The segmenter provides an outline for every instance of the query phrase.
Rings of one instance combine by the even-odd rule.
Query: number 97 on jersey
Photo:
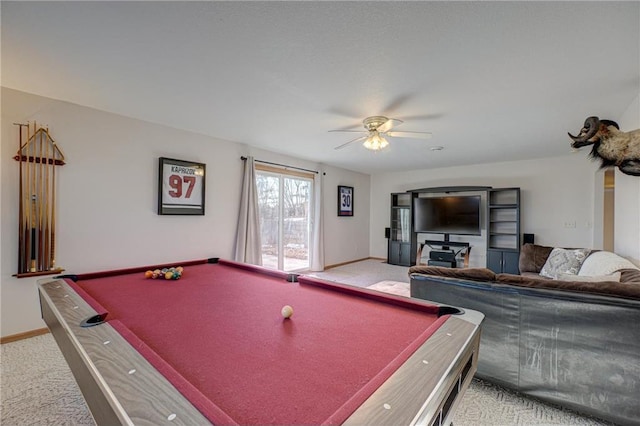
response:
[[[160,185],[161,189],[160,193],[159,214],[204,214],[204,193],[205,169],[203,164],[161,158],[160,169]]]

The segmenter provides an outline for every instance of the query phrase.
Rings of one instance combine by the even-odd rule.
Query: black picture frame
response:
[[[159,158],[158,181],[158,207],[157,211],[158,215],[205,215],[205,193],[206,165],[202,163],[197,162],[161,157]]]
[[[353,216],[354,212],[354,187],[339,185],[337,193],[337,204],[338,208],[337,213],[338,216]]]

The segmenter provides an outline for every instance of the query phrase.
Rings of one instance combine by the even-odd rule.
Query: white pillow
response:
[[[582,265],[577,275],[590,276],[609,275],[622,269],[638,269],[638,267],[628,260],[614,253],[606,251],[598,251],[589,255]]]
[[[565,281],[588,282],[620,282],[621,275],[620,271],[610,275],[591,276],[583,275],[579,275],[563,273],[558,274],[557,280]]]
[[[589,249],[577,249],[571,250],[559,248],[554,248],[548,257],[540,272],[540,275],[550,278],[556,279],[559,273],[577,274],[581,268],[582,264],[587,257],[590,251]]]

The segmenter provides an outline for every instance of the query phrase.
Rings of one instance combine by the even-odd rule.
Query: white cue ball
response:
[[[284,318],[289,318],[291,317],[293,313],[293,309],[291,306],[287,305],[286,305],[282,308],[281,313]]]

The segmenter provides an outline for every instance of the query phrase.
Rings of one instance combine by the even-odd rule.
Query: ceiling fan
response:
[[[360,136],[334,148],[337,150],[341,149],[354,142],[363,141],[363,146],[368,149],[376,151],[384,148],[390,144],[385,137],[411,138],[428,139],[433,135],[429,132],[397,131],[391,131],[394,127],[403,123],[402,120],[380,116],[372,116],[364,119],[363,123],[365,130],[331,130],[328,132],[350,132],[363,133],[364,135]]]

